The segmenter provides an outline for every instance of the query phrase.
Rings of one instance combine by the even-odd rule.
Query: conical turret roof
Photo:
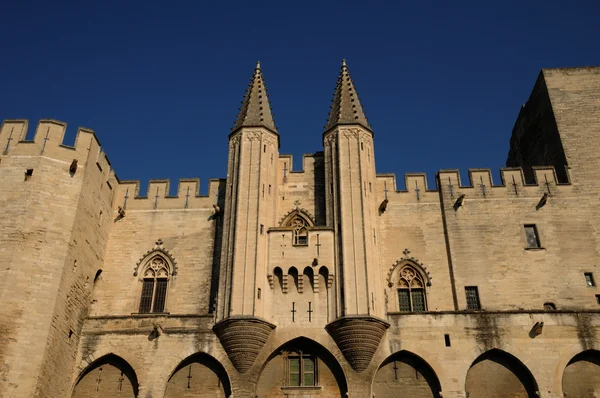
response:
[[[347,66],[345,60],[342,60],[342,65],[340,74],[337,83],[327,124],[324,131],[328,131],[338,125],[358,124],[371,131],[371,129],[361,105]]]
[[[239,114],[232,130],[232,133],[243,127],[263,127],[277,134],[277,130],[274,122],[261,68],[260,63],[258,61],[250,83],[243,99]]]

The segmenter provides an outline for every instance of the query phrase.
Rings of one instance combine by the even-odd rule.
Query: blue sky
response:
[[[50,2],[22,1],[4,2],[0,15],[0,118],[29,118],[31,135],[39,118],[52,118],[68,122],[67,142],[71,144],[78,126],[94,128],[120,179],[140,179],[143,193],[149,179],[170,178],[173,191],[180,177],[199,177],[205,194],[208,179],[226,176],[227,138],[256,61],[260,59],[281,138],[281,153],[293,153],[296,169],[300,167],[302,154],[322,150],[321,134],[326,120],[342,58],[346,58],[363,105],[375,133],[377,172],[396,173],[400,184],[406,172],[427,172],[431,184],[436,171],[443,168],[460,168],[464,178],[469,167],[490,167],[496,177],[508,154],[510,134],[521,104],[525,102],[542,67],[600,65],[600,1],[407,2],[349,1],[340,2],[322,1],[204,2],[156,1]]]

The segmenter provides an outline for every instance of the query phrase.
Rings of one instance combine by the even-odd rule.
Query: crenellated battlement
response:
[[[285,169],[287,174],[298,174],[314,172],[314,166],[318,161],[322,160],[324,155],[323,151],[318,151],[314,153],[302,154],[302,168],[299,170],[295,170],[293,167],[293,154],[279,154],[279,161],[281,164],[285,163],[286,167]]]
[[[560,183],[553,165],[533,167],[535,183],[527,184],[523,168],[500,168],[500,184],[494,184],[491,168],[476,168],[468,169],[468,184],[464,184],[461,180],[459,169],[449,169],[441,170],[435,175],[436,186],[433,190],[428,187],[426,173],[408,173],[404,174],[405,189],[397,190],[396,174],[377,174],[378,195],[393,194],[413,194],[418,201],[433,193],[439,196],[439,191],[446,192],[452,192],[452,197],[460,191],[473,197],[501,196],[506,193],[510,196],[517,196],[521,194],[547,192],[551,195],[565,190],[570,191],[572,187],[571,183]]]
[[[26,140],[29,127],[28,119],[8,119],[3,121],[0,127],[0,157],[28,157],[41,156],[64,162],[68,171],[73,164],[80,168],[95,164],[97,169],[101,172],[111,191],[118,185],[119,180],[99,142],[95,132],[91,129],[79,127],[76,136],[74,146],[64,144],[64,140],[67,124],[63,122],[51,119],[43,119],[38,122],[33,140]]]
[[[194,178],[183,178],[178,181],[177,195],[170,195],[170,179],[151,180],[149,181],[146,195],[140,195],[140,188],[141,184],[139,180],[128,180],[120,181],[115,195],[114,208],[116,211],[119,207],[127,211],[134,210],[198,209],[216,211],[213,205],[218,205],[221,201],[220,196],[224,194],[225,183],[226,179],[209,179],[208,195],[200,195],[200,179]]]

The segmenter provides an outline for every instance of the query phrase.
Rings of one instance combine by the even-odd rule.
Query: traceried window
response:
[[[292,220],[290,224],[293,229],[293,245],[308,245],[308,224],[305,219],[299,216],[295,216]]]
[[[317,374],[317,361],[315,357],[310,355],[305,355],[300,352],[294,352],[287,355],[288,382],[288,386],[293,387],[303,387],[316,386],[318,385]]]
[[[422,277],[416,269],[408,265],[401,269],[398,284],[398,288],[399,310],[403,312],[422,312],[426,311],[425,285]]]
[[[156,256],[151,259],[144,272],[142,282],[143,282],[140,302],[139,313],[159,313],[164,312],[165,307],[169,273],[168,266],[164,259],[160,256]]]

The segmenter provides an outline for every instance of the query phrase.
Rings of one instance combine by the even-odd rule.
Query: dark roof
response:
[[[370,131],[371,129],[361,105],[347,66],[345,60],[343,60],[340,74],[337,83],[327,124],[325,127],[325,132],[338,125],[357,124],[361,125]]]
[[[260,65],[260,62],[258,62],[240,108],[240,112],[232,130],[235,131],[243,127],[264,127],[275,133],[278,133],[274,122],[265,84]]]

